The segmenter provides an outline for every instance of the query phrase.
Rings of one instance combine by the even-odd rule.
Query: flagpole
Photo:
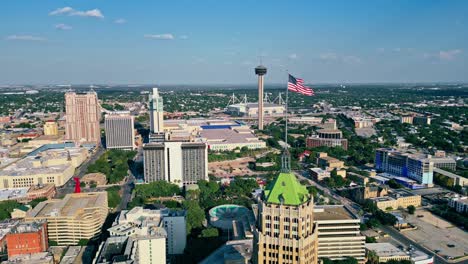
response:
[[[282,157],[282,172],[289,173],[291,168],[290,157],[289,151],[288,148],[288,139],[287,141],[288,133],[288,83],[286,86],[286,91],[285,110],[285,137],[284,143],[285,141],[284,151]],[[289,74],[288,70],[286,70],[288,76],[288,80],[287,84],[289,81]]]
[[[286,90],[285,108],[285,143],[286,143],[285,147],[287,150],[288,146],[287,132],[288,130],[288,83],[287,81]],[[289,81],[289,73],[287,69],[286,71],[288,79]]]

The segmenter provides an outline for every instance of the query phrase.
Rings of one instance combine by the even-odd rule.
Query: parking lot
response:
[[[438,255],[456,258],[468,254],[468,236],[465,231],[462,230],[448,222],[434,215],[430,212],[424,209],[418,209],[414,215],[408,215],[406,219],[408,222],[418,227],[416,230],[406,231],[402,233],[409,238],[429,249],[438,253]]]

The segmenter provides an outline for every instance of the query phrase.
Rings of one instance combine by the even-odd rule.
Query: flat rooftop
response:
[[[50,200],[39,203],[33,210],[28,213],[28,217],[69,217],[78,216],[82,213],[83,209],[89,208],[102,207],[107,207],[107,192],[92,192],[90,193],[79,193],[67,194],[64,199],[60,200]]]
[[[355,215],[354,215],[342,205],[331,205],[329,206],[315,206],[314,211],[314,220],[318,221],[337,220],[350,220],[357,219]]]
[[[206,139],[207,143],[212,144],[240,143],[260,142],[260,140],[252,133],[250,129],[246,128],[234,128],[230,129],[214,129],[204,130],[200,131],[200,137]]]
[[[366,249],[370,250],[375,251],[378,256],[381,257],[386,257],[403,256],[407,256],[407,254],[396,247],[390,243],[366,243],[365,245]]]
[[[0,190],[0,201],[6,200],[17,199],[22,198],[27,196],[27,191],[28,193],[29,188],[16,188],[14,189],[4,189]]]

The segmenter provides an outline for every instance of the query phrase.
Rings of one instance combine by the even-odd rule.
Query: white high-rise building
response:
[[[150,122],[150,127],[151,133],[160,133],[164,132],[163,109],[163,98],[159,95],[158,90],[158,88],[153,88],[153,91],[151,95],[150,93],[149,100]]]

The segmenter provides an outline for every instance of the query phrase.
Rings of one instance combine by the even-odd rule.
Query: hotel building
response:
[[[69,92],[65,93],[66,116],[65,131],[66,139],[73,141],[76,143],[85,143],[100,144],[101,140],[100,134],[100,128],[99,124],[101,112],[96,92],[91,91],[86,93],[81,93]]]
[[[164,142],[162,143],[151,143],[144,145],[143,149],[144,159],[144,178],[146,183],[147,183],[159,180],[163,180],[177,184],[180,186],[197,183],[198,180],[208,180],[208,155],[206,143],[190,142]]]

